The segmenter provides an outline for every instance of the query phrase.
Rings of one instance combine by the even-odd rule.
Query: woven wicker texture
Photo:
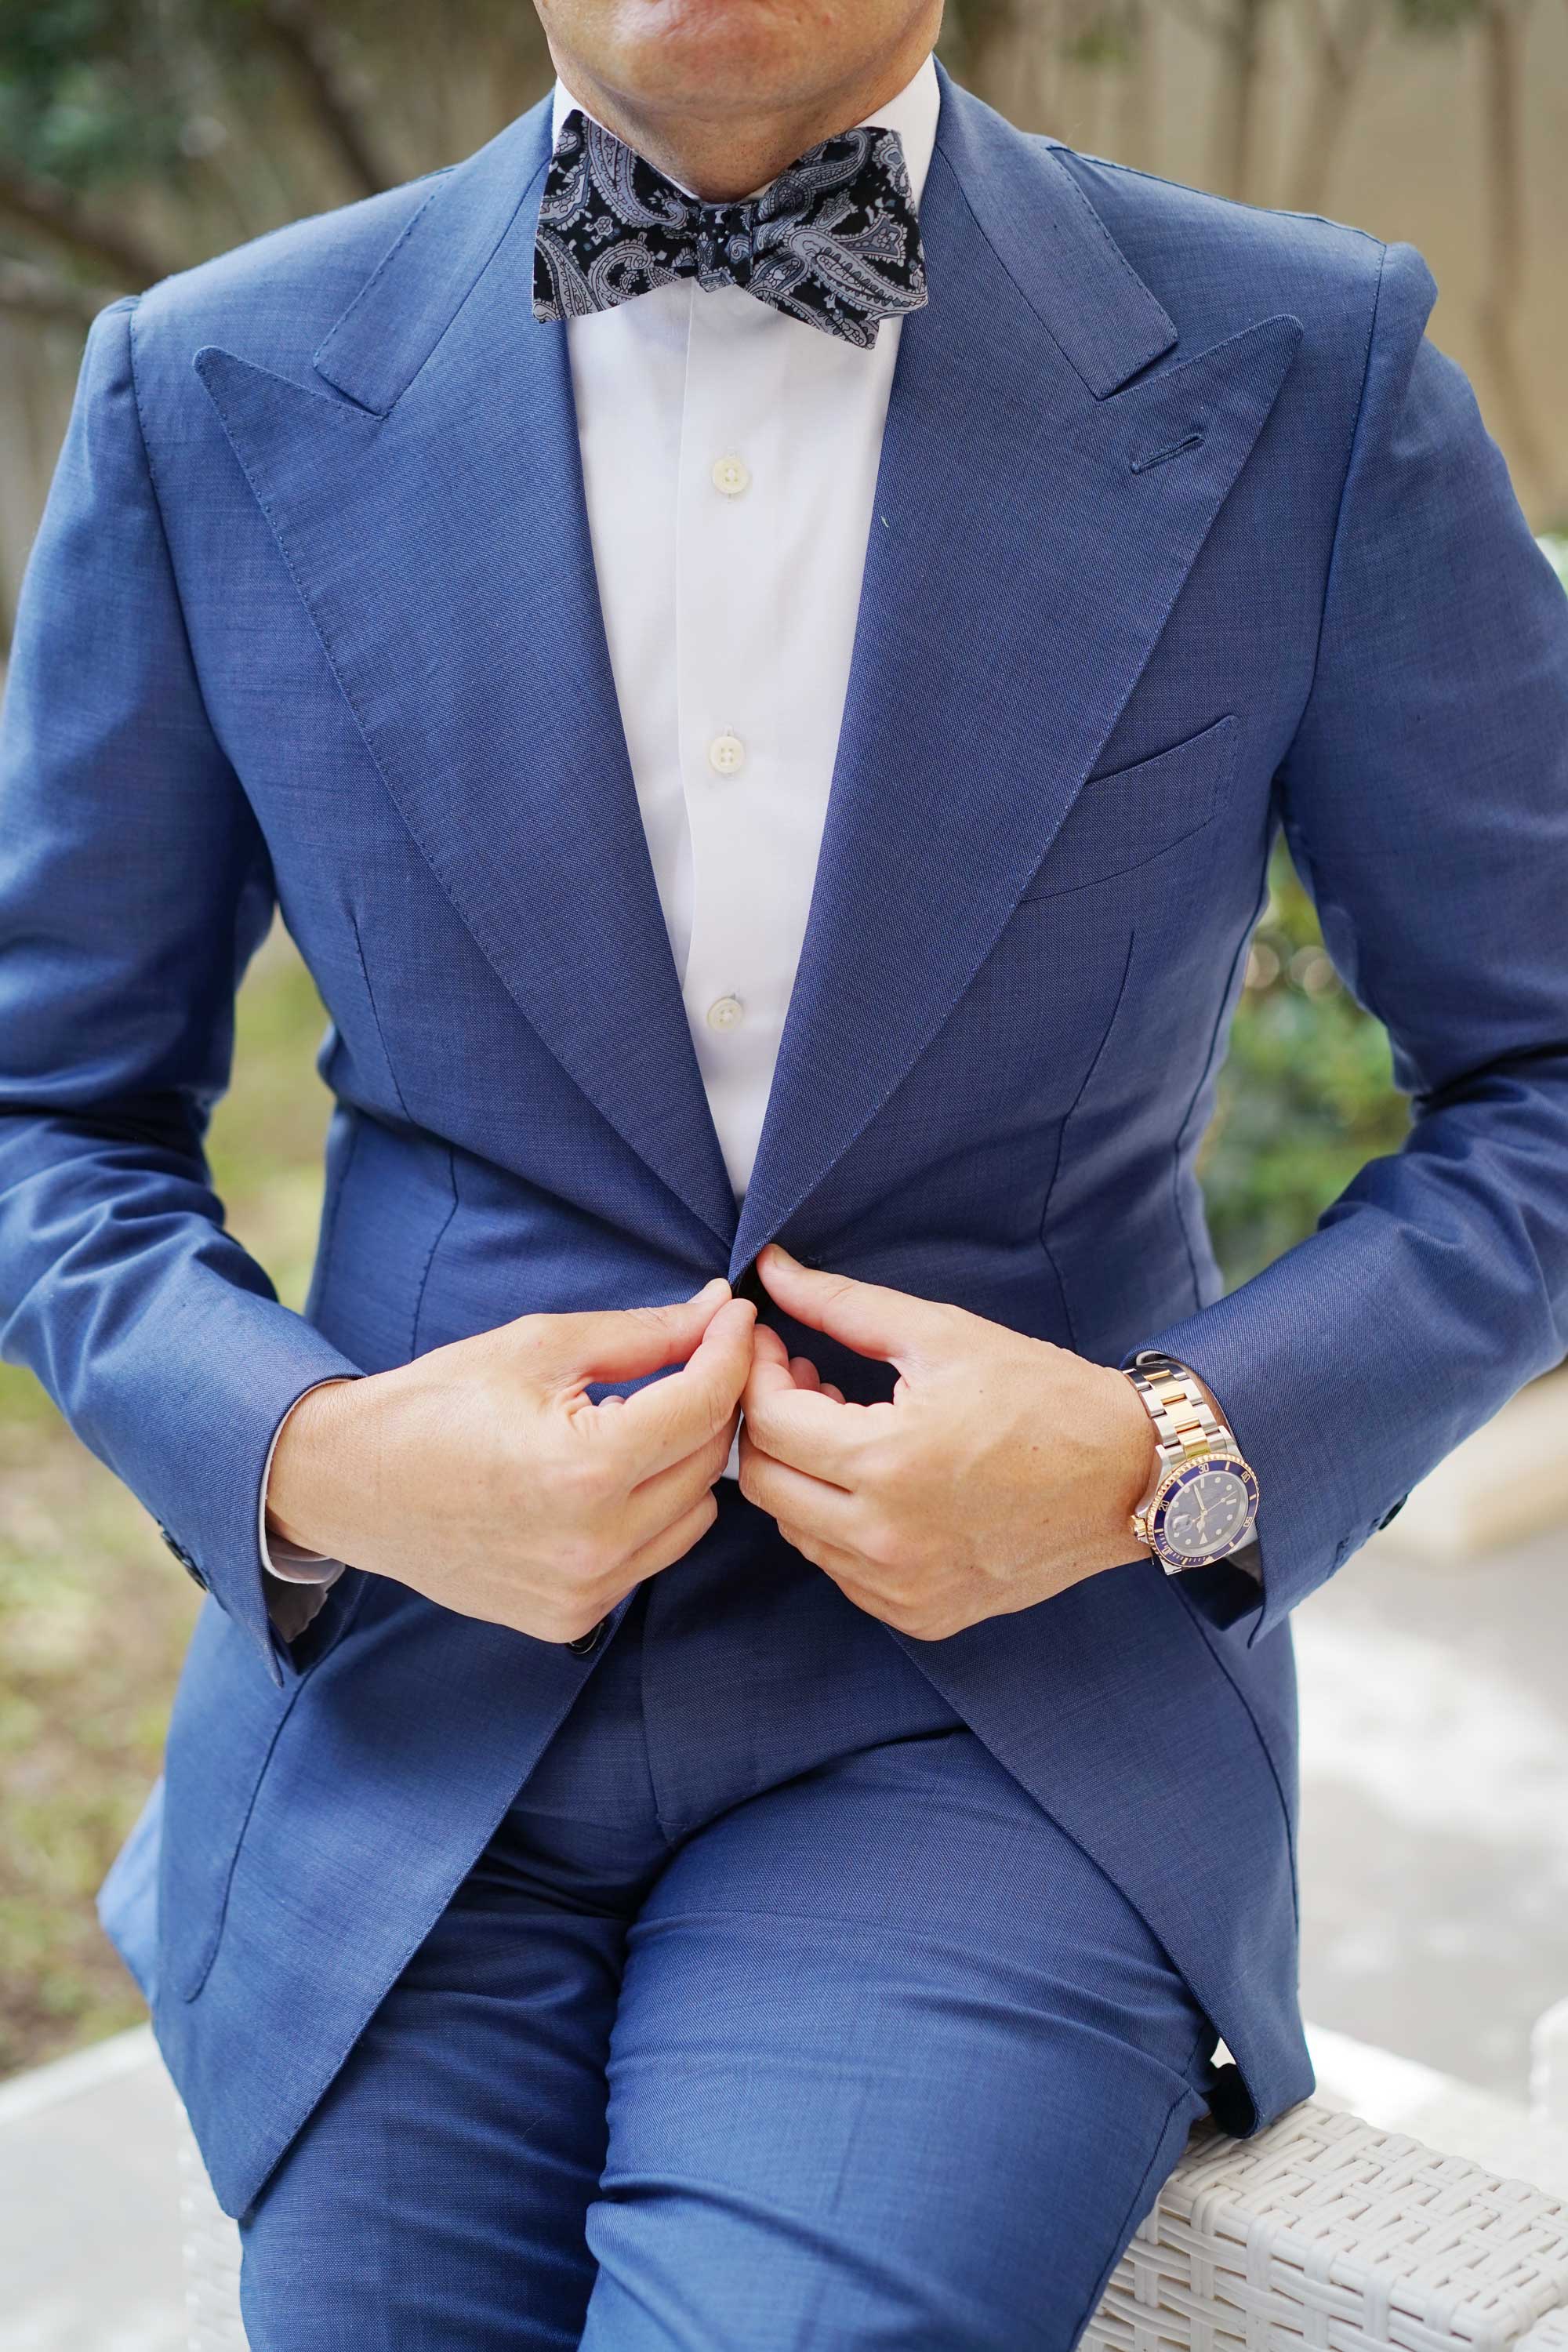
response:
[[[1082,2343],[1098,2352],[1568,2352],[1568,2209],[1559,2200],[1342,2114],[1303,2105],[1254,2141],[1237,2144],[1203,2126],[1127,2252]]]
[[[240,2252],[237,2227],[219,2208],[192,2133],[182,2118],[177,2157],[189,2352],[247,2352],[247,2344],[240,2315],[238,2292]]]

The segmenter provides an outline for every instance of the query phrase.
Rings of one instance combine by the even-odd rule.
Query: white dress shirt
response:
[[[710,1108],[738,1202],[750,1178],[805,933],[842,719],[883,435],[902,321],[884,319],[871,350],[859,349],[731,287],[705,290],[687,278],[565,325],[588,520],[615,687],[657,885]],[[917,207],[933,150],[941,96],[930,57],[902,90],[865,120],[898,131]],[[334,1567],[275,1544],[269,1565],[288,1580],[322,1582]],[[578,100],[556,82],[552,136]]]
[[[885,319],[871,350],[860,350],[731,287],[705,291],[687,278],[566,326],[593,554],[617,697],[653,867],[707,1096],[737,1199],[748,1183],[805,931],[842,718],[883,434],[902,322]],[[934,144],[940,92],[931,59],[870,120],[899,131],[917,205]],[[577,101],[556,84],[554,131]]]

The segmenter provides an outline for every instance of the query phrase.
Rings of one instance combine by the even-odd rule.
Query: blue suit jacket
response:
[[[922,215],[931,302],[903,327],[819,880],[753,1180],[738,1220],[694,1060],[629,775],[591,565],[563,331],[530,315],[530,252],[549,138],[543,104],[458,167],[221,257],[100,317],[19,617],[0,775],[0,1297],[5,1342],[166,1528],[210,1589],[175,1707],[165,1781],[105,1896],[228,2205],[248,2200],[513,1796],[587,1670],[580,1659],[351,1572],[291,1654],[269,1633],[257,1556],[258,1492],[269,1439],[293,1397],[322,1375],[382,1367],[525,1312],[666,1300],[748,1264],[773,1234],[811,1261],[946,1300],[1106,1360],[1163,1345],[1213,1381],[1261,1476],[1265,1601],[1230,1569],[1173,1583],[1142,1560],[912,1655],[982,1738],[1144,1912],[1235,2053],[1233,2119],[1265,2119],[1310,2086],[1294,1995],[1290,1607],[1358,1547],[1418,1475],[1568,1344],[1568,614],[1458,373],[1422,339],[1433,283],[1416,255],[1315,219],[1249,212],[1020,134],[947,81]],[[1418,1114],[1408,1150],[1369,1169],[1305,1244],[1223,1300],[1193,1170],[1276,828],[1283,821],[1350,985],[1388,1024]],[[321,1250],[304,1320],[225,1233],[202,1161],[203,1122],[227,1074],[233,989],[278,900],[331,1013],[321,1068],[336,1098]],[[887,1393],[886,1370],[845,1358],[824,1367],[854,1396]],[[764,1540],[743,1510],[708,1540]]]

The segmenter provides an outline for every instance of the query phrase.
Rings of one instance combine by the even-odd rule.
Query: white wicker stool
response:
[[[1202,2126],[1122,2260],[1082,2341],[1087,2352],[1568,2352],[1568,2206],[1537,2190],[1310,2103],[1299,2107],[1253,2141],[1240,2144]],[[246,2352],[238,2310],[238,2232],[219,2210],[193,2141],[180,2154],[191,2352]]]
[[[1202,2126],[1120,2265],[1083,2343],[1098,2352],[1568,2352],[1568,2209],[1561,2200],[1336,2111],[1303,2104],[1251,2142],[1238,2143]]]
[[[239,2295],[240,2247],[237,2226],[219,2207],[193,2134],[182,2113],[177,2157],[189,2352],[247,2352],[247,2341],[240,2316]]]

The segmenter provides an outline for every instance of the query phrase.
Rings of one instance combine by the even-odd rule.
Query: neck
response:
[[[735,202],[765,185],[811,147],[871,117],[910,81],[933,46],[924,25],[875,68],[805,101],[727,103],[716,99],[700,106],[667,102],[615,87],[595,74],[591,65],[551,41],[552,60],[563,83],[604,125],[672,179],[707,202]]]

